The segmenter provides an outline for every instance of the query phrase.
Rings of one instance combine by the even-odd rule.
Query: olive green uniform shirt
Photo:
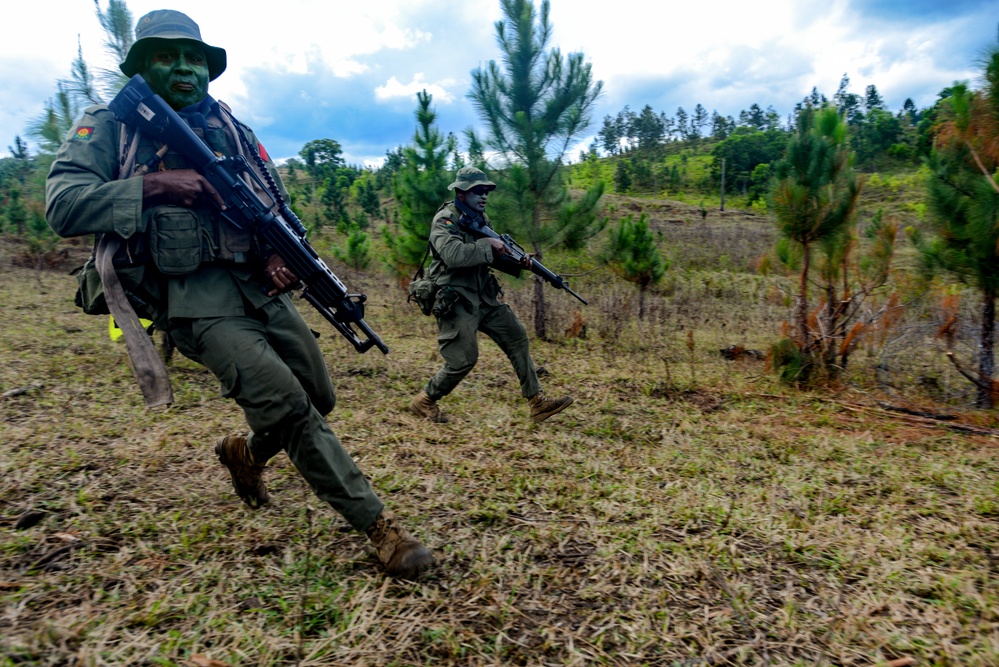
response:
[[[150,211],[143,211],[142,178],[118,179],[120,125],[106,106],[95,106],[88,109],[70,131],[58,152],[46,182],[47,221],[57,234],[66,237],[105,233],[115,233],[122,237],[133,252],[145,245],[140,241],[150,221]],[[165,303],[159,304],[166,319],[229,316],[243,316],[245,301],[257,308],[276,297],[265,296],[260,249],[256,256],[249,256],[245,264],[205,262],[188,274],[169,277],[155,270],[147,270],[145,280],[157,281],[161,284],[146,291],[162,295]],[[164,166],[172,163],[171,168],[188,167],[180,156],[168,152],[163,161]],[[218,219],[218,215],[210,205],[194,209],[199,216]],[[137,162],[141,163],[145,154],[155,151],[155,146],[144,140]],[[221,128],[221,121],[216,117],[209,116],[209,127]],[[131,257],[132,262],[149,265],[146,257]],[[205,243],[208,248],[219,240],[206,238]],[[247,129],[247,139],[256,144],[256,138]],[[156,323],[165,327],[166,320]]]
[[[494,254],[487,238],[477,239],[459,225],[460,213],[452,202],[440,207],[432,222],[429,242],[432,249],[433,260],[430,265],[429,276],[439,290],[443,287],[452,287],[471,304],[484,303],[491,306],[500,305],[498,284],[490,269]],[[489,218],[484,215],[485,224],[489,225]]]

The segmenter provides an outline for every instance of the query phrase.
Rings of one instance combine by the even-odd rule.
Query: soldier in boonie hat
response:
[[[455,177],[455,181],[448,186],[448,190],[468,191],[478,186],[486,186],[490,191],[496,188],[496,184],[488,179],[486,175],[482,170],[475,167],[468,166],[460,168],[457,172]]]
[[[510,306],[501,301],[502,290],[491,268],[518,275],[530,262],[514,265],[502,260],[510,251],[501,239],[476,234],[472,229],[492,226],[485,212],[489,194],[496,186],[481,169],[471,166],[459,168],[448,189],[456,191],[454,200],[443,204],[438,210],[431,224],[429,243],[433,256],[427,280],[432,284],[433,305],[422,312],[435,315],[438,327],[438,350],[445,363],[410,402],[410,410],[418,416],[435,423],[447,422],[448,418],[438,405],[438,401],[451,393],[475,365],[479,356],[477,332],[481,331],[493,339],[507,356],[520,382],[522,396],[528,401],[531,421],[539,423],[562,411],[574,401],[572,397],[551,398],[544,393],[529,349],[530,345],[526,330]]]
[[[99,235],[97,257],[112,255],[115,261],[100,262],[116,279],[105,284],[103,275],[95,276],[101,305],[97,306],[93,287],[77,301],[90,312],[109,312],[108,299],[119,313],[140,308],[161,330],[168,331],[177,351],[209,368],[219,380],[224,396],[237,401],[252,432],[232,433],[217,439],[214,452],[229,474],[235,494],[250,508],[263,507],[270,498],[264,478],[268,461],[284,450],[314,493],[369,538],[379,560],[391,576],[412,579],[435,562],[432,553],[401,525],[401,521],[386,507],[325,420],[337,399],[322,350],[287,293],[299,281],[280,255],[254,228],[238,228],[218,212],[225,201],[185,155],[145,133],[126,129],[105,104],[88,108],[63,141],[46,181],[46,222],[61,236]],[[274,165],[251,129],[236,119],[229,108],[208,95],[208,87],[226,68],[226,51],[203,42],[198,24],[181,12],[157,9],[139,19],[135,41],[120,68],[128,77],[139,75],[212,151],[223,158],[248,157],[252,172],[264,176],[272,199],[278,201],[288,194]],[[160,390],[151,397],[163,404],[173,399]],[[140,327],[136,333],[142,341],[149,338]]]
[[[225,71],[227,62],[225,49],[207,44],[202,40],[198,24],[185,14],[174,10],[154,10],[140,18],[135,29],[136,40],[130,48],[125,60],[120,65],[121,72],[130,77],[143,70],[146,54],[165,40],[188,40],[199,42],[203,49],[209,73],[209,81],[213,81]]]

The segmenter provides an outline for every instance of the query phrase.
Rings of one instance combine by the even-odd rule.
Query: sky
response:
[[[604,88],[576,150],[590,145],[606,116],[647,105],[672,117],[681,106],[689,113],[697,104],[734,118],[754,103],[786,116],[814,87],[831,99],[845,73],[850,79],[849,91],[861,95],[872,83],[893,112],[910,97],[919,109],[933,105],[939,91],[960,79],[977,86],[981,57],[999,38],[999,0],[612,0],[551,0],[552,48],[582,53]],[[339,141],[349,164],[377,166],[388,151],[413,142],[417,92],[431,92],[439,130],[461,136],[468,127],[482,132],[484,127],[467,97],[472,71],[503,60],[496,41],[495,22],[501,18],[501,0],[279,0],[261,1],[127,0],[135,20],[150,10],[168,8],[185,12],[199,23],[204,41],[227,50],[229,67],[208,92],[229,104],[236,116],[253,128],[274,159],[294,158],[308,140],[328,138]],[[117,68],[105,52],[93,0],[35,0],[8,7],[4,38],[0,42],[0,158],[19,135],[35,148],[27,130],[57,90],[57,81],[68,76],[79,45],[91,67]]]

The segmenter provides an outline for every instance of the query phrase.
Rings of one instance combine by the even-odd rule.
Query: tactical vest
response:
[[[251,263],[259,259],[252,234],[248,229],[239,229],[220,215],[214,206],[206,205],[190,208],[164,204],[146,208],[143,212],[146,245],[150,258],[160,272],[166,275],[183,275],[195,271],[202,263],[221,262],[236,265]],[[135,165],[148,165],[149,170],[158,171],[196,167],[179,154],[169,150],[161,159],[155,154],[162,144],[142,134],[136,152]],[[208,129],[191,128],[219,156],[231,156],[239,153],[235,138],[230,136],[221,119],[214,114],[208,117]],[[128,145],[132,135],[129,131],[124,145]]]

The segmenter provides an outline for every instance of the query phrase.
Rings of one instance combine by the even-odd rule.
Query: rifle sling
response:
[[[418,279],[423,277],[424,273],[424,265],[428,256],[429,256],[431,249],[429,242],[428,243],[427,250],[421,261],[417,270],[412,279],[414,281]]]
[[[157,352],[151,338],[141,324],[138,317],[128,299],[114,269],[112,260],[123,239],[114,234],[103,234],[95,248],[96,266],[101,279],[108,308],[123,334],[131,364],[147,407],[154,407],[172,404],[173,396],[166,367]]]

